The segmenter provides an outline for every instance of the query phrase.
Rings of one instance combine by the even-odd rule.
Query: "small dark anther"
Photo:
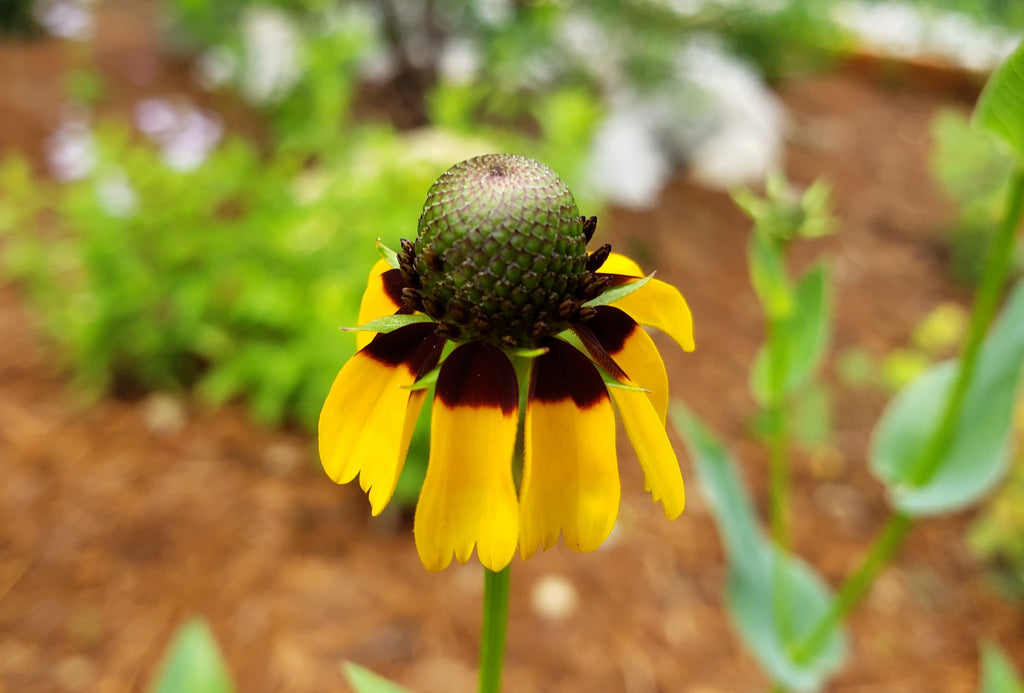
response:
[[[505,335],[501,337],[501,341],[502,345],[508,348],[512,348],[517,346],[517,343],[515,339],[509,335]]]
[[[584,306],[579,309],[573,322],[585,322],[593,318],[597,313],[597,309],[592,306]]]
[[[459,339],[461,332],[460,328],[455,325],[447,323],[437,323],[437,327],[434,329],[437,335],[445,339],[455,340]]]
[[[592,216],[588,218],[582,216],[581,218],[583,222],[582,229],[587,244],[591,240],[596,230],[597,224],[597,216]]]
[[[548,326],[546,322],[542,320],[538,320],[533,326],[531,330],[531,334],[534,338],[538,338],[544,336],[548,331]]]
[[[563,321],[568,319],[572,315],[579,305],[578,301],[570,298],[561,302],[558,307],[558,318]]]
[[[473,325],[478,332],[482,334],[487,334],[490,330],[491,326],[490,322],[486,319],[479,316],[473,319]]]
[[[427,297],[422,297],[422,301],[423,311],[435,319],[440,319],[442,316],[442,311],[440,305],[435,301]]]
[[[455,323],[463,323],[466,318],[466,313],[461,303],[456,300],[451,300],[448,305],[448,315]]]
[[[402,290],[402,295],[403,303],[413,311],[420,311],[423,307],[421,296],[418,290],[410,287],[407,287]]]
[[[591,272],[596,272],[604,263],[607,259],[611,251],[611,244],[605,244],[589,255],[587,262],[586,269]]]
[[[414,243],[411,241],[404,238],[400,240],[400,244],[403,251],[406,254],[411,258],[415,256]]]

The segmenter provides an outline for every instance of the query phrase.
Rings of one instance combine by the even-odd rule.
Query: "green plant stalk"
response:
[[[911,484],[919,486],[928,482],[937,471],[942,460],[942,454],[952,442],[955,431],[955,424],[960,415],[965,397],[977,364],[979,351],[988,326],[994,316],[1011,263],[1014,242],[1024,208],[1024,169],[1018,168],[1012,176],[1005,213],[997,235],[993,240],[988,252],[984,270],[969,323],[967,340],[960,358],[957,377],[937,428],[910,471],[909,480]]]
[[[901,512],[894,512],[888,519],[860,565],[844,582],[832,603],[830,608],[807,637],[793,649],[792,656],[795,661],[803,662],[818,653],[835,627],[865,595],[880,571],[900,546],[913,525],[913,519]]]
[[[770,481],[770,522],[772,539],[778,548],[773,561],[773,588],[774,610],[776,622],[784,636],[791,636],[791,596],[784,568],[786,556],[790,550],[789,513],[789,447],[785,390],[786,358],[785,326],[782,320],[771,316],[768,325],[768,395],[767,412],[769,421]]]
[[[483,614],[482,619],[479,670],[479,693],[499,693],[501,688],[504,654],[507,628],[510,579],[510,565],[497,573],[484,567]]]

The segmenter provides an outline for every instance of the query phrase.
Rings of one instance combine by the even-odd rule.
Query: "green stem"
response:
[[[1024,207],[1024,169],[1017,169],[1011,181],[1005,215],[988,252],[985,268],[975,301],[968,329],[967,340],[960,359],[957,377],[937,428],[910,471],[909,480],[911,484],[919,486],[928,482],[937,471],[953,438],[966,394],[974,374],[981,345],[988,326],[994,316],[1011,263],[1014,242]]]
[[[785,325],[778,318],[770,318],[768,326],[768,380],[769,400],[766,407],[769,421],[770,475],[770,521],[772,538],[779,550],[775,552],[773,563],[773,595],[775,619],[781,633],[787,637],[792,635],[790,590],[784,567],[790,546],[789,518],[789,447],[785,390],[786,360]]]
[[[912,527],[913,521],[902,512],[896,512],[890,516],[859,567],[844,582],[832,603],[829,610],[812,631],[793,651],[793,658],[798,662],[803,662],[817,654],[837,625],[863,597],[881,569],[889,560],[902,543]]]
[[[500,693],[507,626],[510,579],[510,565],[497,573],[484,567],[483,613],[481,631],[479,674],[479,693]]]

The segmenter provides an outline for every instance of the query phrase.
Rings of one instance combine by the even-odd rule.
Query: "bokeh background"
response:
[[[313,430],[330,381],[356,344],[349,332],[378,237],[391,246],[413,235],[428,185],[449,166],[474,154],[506,150],[543,160],[568,181],[584,214],[600,216],[597,236],[682,289],[694,311],[698,352],[685,356],[663,339],[673,392],[730,442],[758,505],[766,504],[766,461],[747,373],[765,329],[746,272],[749,222],[728,194],[783,170],[794,197],[820,178],[830,187],[835,235],[795,246],[794,267],[826,257],[835,283],[835,326],[823,377],[795,403],[794,547],[835,586],[856,563],[886,515],[885,491],[866,469],[867,438],[888,397],[929,365],[956,352],[987,240],[1000,214],[1010,162],[992,142],[968,127],[968,114],[987,75],[1024,35],[1024,4],[962,0],[875,2],[863,0],[593,0],[587,3],[498,0],[3,0],[0,29],[0,692],[147,690],[175,631],[193,615],[206,620],[239,691],[347,691],[341,664],[354,660],[419,692],[473,690],[481,582],[478,565],[426,574],[412,546],[410,515],[425,462],[425,438],[418,436],[395,503],[375,520],[358,488],[337,487],[319,470]],[[514,566],[506,686],[512,691],[764,691],[768,681],[738,640],[721,605],[725,565],[715,526],[677,438],[690,493],[685,515],[671,523],[651,504],[625,436],[619,436],[624,495],[619,525],[601,551],[579,556],[561,547]],[[980,643],[993,640],[1024,668],[1024,463],[1018,458],[1005,485],[973,511],[922,524],[851,621],[849,658],[828,691],[977,691]]]

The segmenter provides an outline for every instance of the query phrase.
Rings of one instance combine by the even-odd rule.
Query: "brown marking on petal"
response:
[[[588,323],[576,323],[571,326],[572,331],[577,335],[594,361],[610,375],[621,382],[626,382],[630,379],[623,370],[614,360],[591,329]]]
[[[597,306],[595,315],[587,322],[587,326],[594,334],[603,348],[609,355],[613,356],[622,350],[625,344],[636,330],[642,329],[630,316],[620,309],[610,306]]]
[[[574,347],[561,340],[550,338],[540,344],[549,351],[534,359],[530,387],[530,400],[542,402],[564,402],[571,399],[578,409],[585,410],[609,398],[602,378],[589,359]]]
[[[434,323],[414,323],[387,333],[379,334],[360,352],[379,363],[392,367],[403,365],[416,377],[422,376],[437,365],[444,342],[443,338],[437,335]]]
[[[381,278],[383,289],[385,293],[395,306],[403,306],[403,290],[407,285],[403,278],[400,269],[390,269],[381,274]]]
[[[436,387],[436,397],[449,408],[460,407],[499,408],[506,415],[514,413],[518,406],[518,387],[515,371],[510,361],[500,349],[480,341],[473,341],[462,345],[455,349],[442,364]]]

